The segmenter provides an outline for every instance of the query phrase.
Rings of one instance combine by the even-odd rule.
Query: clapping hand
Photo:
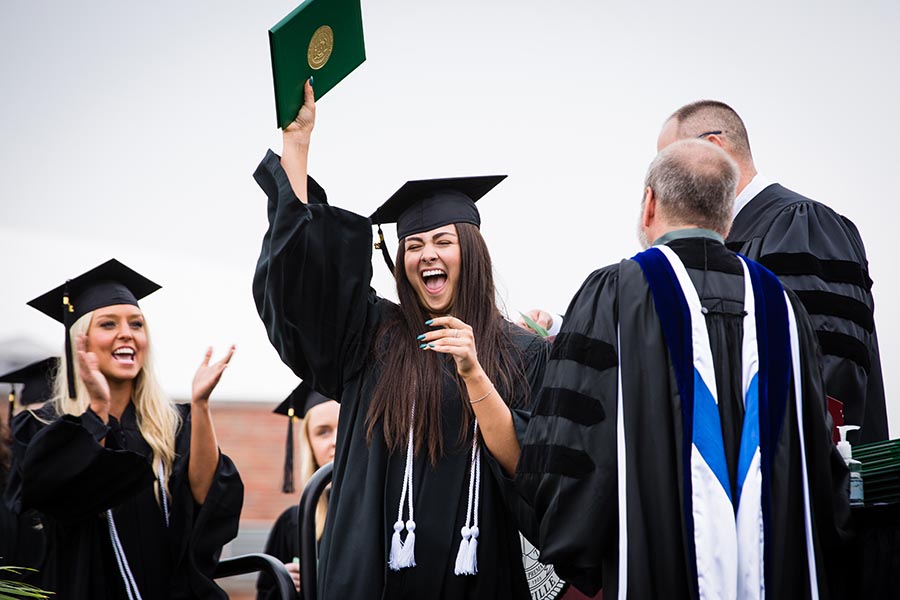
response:
[[[109,384],[106,378],[99,369],[99,362],[95,353],[87,350],[87,338],[83,333],[77,336],[76,345],[79,376],[87,389],[89,395],[91,410],[105,422],[108,418],[111,394]]]

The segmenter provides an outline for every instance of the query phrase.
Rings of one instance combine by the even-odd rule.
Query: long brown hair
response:
[[[403,448],[407,442],[412,402],[416,399],[416,411],[414,427],[415,451],[419,452],[426,443],[432,465],[444,452],[441,412],[443,372],[448,371],[457,378],[463,417],[458,440],[463,443],[471,426],[473,415],[462,380],[458,377],[453,358],[434,352],[424,352],[417,347],[416,336],[426,330],[424,323],[430,318],[407,277],[404,264],[405,240],[401,238],[396,256],[394,273],[397,284],[399,307],[395,313],[384,320],[379,330],[374,347],[382,368],[367,415],[367,438],[369,442],[377,422],[381,419],[385,441],[391,452]],[[492,263],[485,240],[475,225],[460,223],[456,225],[460,248],[460,274],[450,314],[472,326],[481,366],[505,401],[513,406],[528,403],[530,388],[526,381],[524,360],[513,345],[506,322],[496,305]]]

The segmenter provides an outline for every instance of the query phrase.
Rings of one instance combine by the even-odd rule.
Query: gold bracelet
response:
[[[494,385],[492,384],[490,390],[484,395],[477,399],[473,401],[470,401],[470,404],[473,404],[478,403],[484,400],[489,396],[495,391]]]

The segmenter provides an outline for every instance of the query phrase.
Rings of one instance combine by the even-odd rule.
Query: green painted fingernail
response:
[[[426,326],[430,326],[433,322],[433,319],[429,319],[431,320],[427,320],[425,323]]]
[[[421,349],[425,349],[428,345],[426,344],[422,344],[418,347]]]
[[[430,343],[428,345],[429,348],[434,348],[436,344]]]
[[[424,339],[426,334],[422,334],[418,336],[417,337],[416,339],[420,341]]]

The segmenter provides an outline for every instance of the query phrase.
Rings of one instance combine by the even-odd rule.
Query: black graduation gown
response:
[[[90,410],[80,416],[55,417],[51,406],[19,414],[14,421],[14,468],[5,499],[15,513],[32,508],[40,512],[47,541],[47,555],[41,584],[62,598],[99,600],[128,598],[113,550],[105,511],[111,508],[118,534],[141,595],[145,598],[228,598],[211,578],[223,545],[236,536],[244,488],[233,462],[221,453],[213,484],[203,505],[195,504],[188,480],[191,423],[189,405],[177,405],[183,421],[176,437],[176,457],[170,484],[169,510],[170,524],[167,528],[164,513],[154,495],[154,475],[150,463],[153,453],[138,431],[134,406],[130,403],[119,421],[111,416],[107,426]],[[98,442],[105,437],[105,447]]]
[[[759,193],[736,215],[727,242],[729,248],[761,263],[779,276],[784,285],[794,291],[805,306],[821,346],[826,393],[844,403],[845,423],[861,426],[858,441],[862,443],[887,440],[888,430],[883,379],[874,316],[874,304],[864,244],[855,225],[825,205],[802,196],[777,184],[772,184]]]
[[[45,548],[44,536],[39,516],[33,511],[27,511],[21,514],[16,514],[0,500],[0,566],[14,566],[42,570]],[[17,575],[10,572],[4,572],[0,578],[25,582],[33,584],[39,583],[39,574],[23,570]],[[8,471],[0,467],[0,499],[5,491]]]
[[[299,505],[293,505],[284,511],[277,519],[270,532],[263,553],[273,556],[283,563],[290,563],[294,557],[300,557],[299,536]],[[261,572],[257,581],[257,600],[280,600],[272,577],[265,572]]]
[[[269,229],[264,238],[254,280],[253,295],[270,339],[284,362],[322,394],[341,401],[332,490],[320,552],[318,581],[320,598],[467,598],[496,599],[529,597],[517,527],[530,528],[511,481],[487,452],[483,452],[478,575],[457,577],[453,571],[466,511],[471,435],[460,445],[461,403],[453,365],[447,364],[443,379],[442,424],[445,454],[433,468],[424,452],[413,460],[417,566],[394,573],[387,568],[390,540],[397,514],[406,453],[389,454],[379,423],[374,427],[371,444],[367,444],[365,419],[379,373],[372,347],[380,322],[397,307],[370,289],[372,236],[369,219],[324,203],[324,191],[310,178],[310,204],[304,205],[295,198],[278,156],[269,150],[254,176],[268,196]],[[529,385],[537,388],[549,349],[545,341],[509,323],[509,334],[524,360]],[[529,415],[527,410],[512,410],[517,435],[522,439]]]
[[[621,355],[627,472],[628,597],[633,598],[696,598],[695,569],[687,557],[689,540],[683,511],[682,410],[677,384],[649,287],[637,262],[629,260],[593,272],[571,302],[561,331],[555,341],[519,463],[516,482],[537,513],[542,562],[553,563],[560,576],[590,594],[603,585],[604,597],[615,598],[618,592],[617,399],[618,356],[617,317],[621,328]],[[743,277],[739,260],[719,242],[695,237],[668,243],[685,264],[708,314],[706,318],[713,355],[727,467],[734,483],[743,416],[740,363],[742,333]],[[816,549],[823,554],[834,552],[849,515],[847,492],[848,472],[834,447],[815,352],[815,339],[801,306],[797,318],[803,354],[804,424]],[[765,594],[772,598],[804,598],[808,593],[800,460],[793,399],[788,404],[772,468],[772,558],[764,564],[772,581]],[[819,560],[819,581],[824,581],[825,563]]]

